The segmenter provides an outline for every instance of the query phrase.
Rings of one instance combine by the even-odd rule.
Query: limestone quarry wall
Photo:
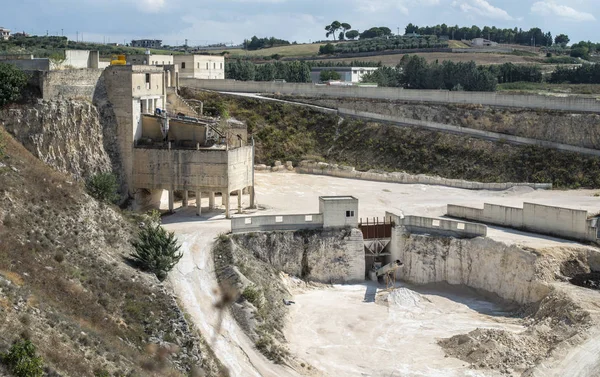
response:
[[[97,109],[89,101],[53,101],[39,100],[33,105],[14,106],[0,111],[0,123],[35,156],[56,170],[70,174],[76,179],[82,179],[99,172],[111,171],[111,162],[109,156],[104,148],[104,138],[103,129]]]
[[[252,254],[259,259],[286,273],[312,281],[327,283],[342,283],[363,281],[365,276],[365,268],[364,245],[362,234],[358,229],[340,229],[336,230],[323,230],[288,232],[254,233],[233,236],[236,247],[241,247],[247,252]]]
[[[522,304],[537,302],[547,295],[551,289],[538,277],[538,256],[533,252],[491,240],[487,238],[461,239],[406,234],[399,226],[392,231],[391,249],[392,259],[399,259],[404,263],[404,267],[398,270],[398,278],[414,284],[422,284],[446,282],[450,284],[467,286],[496,294],[504,299]]]

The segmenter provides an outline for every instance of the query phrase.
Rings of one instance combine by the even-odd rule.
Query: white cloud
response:
[[[440,4],[440,0],[369,0],[356,0],[357,10],[361,12],[375,13],[391,11],[395,9],[405,15],[409,14],[411,8],[417,6],[431,6]]]
[[[554,16],[573,21],[595,21],[596,19],[593,14],[579,11],[571,7],[564,5],[557,4],[555,1],[549,0],[545,0],[541,1],[538,1],[532,5],[531,10],[533,13],[537,13],[544,16]]]
[[[136,0],[138,1],[134,1],[134,2],[138,7],[142,11],[150,13],[154,13],[158,12],[164,8],[166,4],[166,0]]]
[[[452,3],[453,6],[460,8],[463,12],[472,14],[493,19],[504,20],[514,20],[514,18],[503,9],[491,5],[488,1],[484,0],[457,0]]]

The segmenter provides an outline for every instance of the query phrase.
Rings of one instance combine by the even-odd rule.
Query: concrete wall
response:
[[[356,171],[354,167],[348,166],[331,165],[326,163],[310,161],[302,161],[296,170],[300,173],[331,176],[343,178],[357,179],[374,181],[395,183],[436,185],[459,188],[477,190],[505,190],[509,188],[523,186],[538,189],[552,189],[552,183],[485,183],[443,178],[435,176],[419,175],[415,175],[403,172],[384,173],[367,171],[369,172]]]
[[[176,150],[135,148],[133,154],[135,164],[133,168],[134,188],[156,189],[195,190],[199,189],[206,191],[220,192],[228,186],[228,152],[221,150]]]
[[[432,218],[417,216],[400,216],[386,211],[386,217],[392,220],[396,227],[403,227],[406,232],[412,234],[428,234],[438,236],[461,238],[487,237],[487,226],[481,224],[444,219]]]
[[[521,229],[528,231],[571,239],[587,241],[597,241],[597,225],[590,219],[587,211],[579,210],[528,203],[523,203],[523,209],[485,203],[483,209],[452,205],[447,206],[447,215],[458,218],[462,218],[480,222]]]
[[[337,112],[341,115],[395,124],[395,125],[410,126],[478,138],[486,140],[497,141],[520,145],[533,145],[553,149],[578,153],[596,156],[600,156],[600,150],[559,143],[543,140],[529,138],[512,135],[481,130],[433,122],[393,116],[379,114],[375,113],[358,111],[353,109],[349,109],[339,108]]]
[[[99,80],[103,73],[103,69],[79,69],[35,72],[33,75],[37,81],[43,99],[47,100],[66,99],[80,99],[92,101],[98,85]]]
[[[169,122],[169,127],[168,136],[169,140],[175,142],[175,144],[184,147],[195,147],[198,142],[203,147],[206,141],[206,126],[199,124],[193,124],[180,122],[172,118]]]
[[[141,138],[145,142],[147,142],[147,139],[152,139],[153,142],[158,142],[162,143],[164,137],[161,130],[161,124],[162,122],[160,118],[152,116],[144,115],[142,118],[142,134]]]
[[[443,103],[464,103],[497,106],[562,110],[585,112],[600,112],[600,101],[594,98],[570,97],[555,97],[536,95],[520,95],[500,94],[493,92],[470,92],[427,90],[418,90],[395,88],[343,87],[329,86],[316,86],[312,84],[283,83],[273,82],[246,82],[231,80],[198,80],[189,78],[180,80],[181,86],[196,89],[203,89],[229,92],[278,93],[291,95],[369,98],[378,99]]]
[[[93,68],[99,68],[99,55],[98,51],[78,50],[65,50],[65,60],[61,64],[62,67],[66,67],[78,69]]]
[[[227,150],[228,162],[228,168],[225,177],[228,177],[228,183],[229,191],[240,190],[250,186],[254,186],[253,177],[253,146],[246,146],[239,148]]]
[[[318,229],[323,228],[323,214],[309,214],[307,215],[290,215],[268,216],[258,216],[233,218],[231,221],[231,225],[232,233],[242,233],[262,231],[284,231],[306,229]]]
[[[358,210],[358,199],[349,196],[347,197],[319,197],[319,212],[323,214],[323,224],[325,228],[345,227],[348,226],[353,228],[357,228],[359,215]],[[350,216],[348,216],[348,212],[351,212]]]
[[[49,59],[45,58],[38,58],[34,59],[25,59],[5,60],[1,61],[6,64],[10,64],[14,65],[20,69],[26,71],[33,71],[37,70],[48,71],[51,69],[51,64]]]

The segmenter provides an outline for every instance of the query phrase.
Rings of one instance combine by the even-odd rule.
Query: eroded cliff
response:
[[[99,114],[95,106],[86,101],[64,100],[51,101],[39,100],[35,103],[30,105],[13,106],[0,111],[0,123],[35,156],[59,172],[71,174],[75,179],[84,179],[94,174],[112,170],[111,161],[108,154],[104,148],[104,136]]]

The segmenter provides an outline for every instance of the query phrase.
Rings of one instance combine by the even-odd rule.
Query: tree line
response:
[[[292,44],[289,41],[275,38],[276,37],[264,38],[259,38],[254,36],[249,40],[244,40],[243,45],[245,50],[255,50],[272,47],[284,45],[288,45]]]
[[[542,82],[541,68],[537,66],[523,65],[517,65],[510,63],[488,66],[476,66],[475,62],[456,62],[448,61],[427,63],[424,57],[414,56],[404,56],[400,62],[395,68],[389,67],[382,67],[375,71],[363,76],[362,82],[373,82],[383,87],[402,87],[412,89],[437,89],[475,91],[495,91],[498,83],[505,83],[522,81],[533,82]]]
[[[364,39],[391,36],[392,32],[390,28],[382,26],[369,28],[361,33],[357,30],[351,30],[352,26],[349,24],[344,22],[340,22],[336,20],[325,26],[326,37],[332,36],[334,41],[336,39],[342,41],[347,39],[349,40],[353,40],[357,38]]]
[[[411,23],[405,27],[405,33],[410,34],[415,33],[425,35],[447,36],[451,39],[462,40],[471,40],[477,38],[485,38],[498,43],[502,43],[528,45],[535,43],[536,46],[551,46],[554,42],[551,32],[544,33],[541,29],[536,27],[529,30],[523,30],[519,28],[497,28],[494,26],[485,26],[481,28],[475,25],[469,27],[449,26],[445,24],[420,27]],[[564,42],[564,37],[569,38],[565,35],[561,35],[560,42]]]
[[[584,64],[576,68],[559,67],[551,74],[549,82],[554,83],[588,84],[600,84],[600,64]]]
[[[367,67],[380,67],[382,62],[365,62],[356,60],[349,62],[317,62],[313,61],[307,62],[298,61],[284,62],[276,62],[260,64],[256,64],[248,60],[239,59],[227,60],[225,66],[225,74],[227,79],[233,79],[243,81],[263,81],[284,80],[287,82],[298,82],[300,83],[311,82],[310,72],[313,67],[346,67],[350,66]]]

